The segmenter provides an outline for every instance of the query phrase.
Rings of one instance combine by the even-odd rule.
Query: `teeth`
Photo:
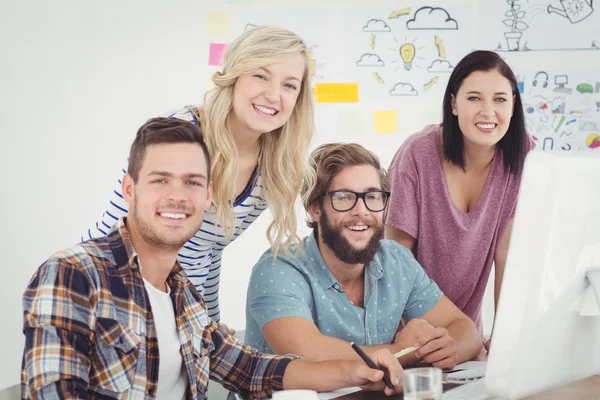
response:
[[[253,103],[253,107],[258,110],[266,114],[273,115],[277,112],[276,110],[258,105],[254,104]]]
[[[186,214],[178,213],[160,213],[160,216],[173,219],[184,219],[186,218]]]
[[[492,123],[488,124],[484,124],[481,123],[477,124],[476,125],[476,126],[482,129],[493,129],[495,126],[496,125]]]
[[[348,226],[348,229],[356,231],[362,231],[367,229],[369,227],[362,225],[364,226]]]

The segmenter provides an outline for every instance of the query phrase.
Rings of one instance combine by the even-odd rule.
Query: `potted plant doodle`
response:
[[[518,0],[506,0],[510,7],[510,10],[505,13],[505,17],[510,17],[502,21],[511,30],[504,33],[507,43],[508,51],[518,51],[520,40],[523,34],[522,31],[528,28],[530,26],[522,20],[527,12],[523,11],[520,11],[521,7]]]

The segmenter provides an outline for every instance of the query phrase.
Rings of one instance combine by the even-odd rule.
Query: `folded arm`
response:
[[[360,360],[360,358],[347,341],[321,333],[314,322],[302,317],[291,316],[279,318],[273,320],[264,325],[262,332],[269,347],[277,354],[296,354],[308,360],[320,361],[327,360]],[[403,350],[398,343],[369,346],[360,346],[369,355],[381,349],[386,349],[393,353]]]

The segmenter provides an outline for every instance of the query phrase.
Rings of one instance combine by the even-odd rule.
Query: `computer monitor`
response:
[[[568,83],[568,76],[566,75],[556,75],[555,78],[555,84],[562,86],[563,86]]]
[[[505,398],[519,398],[572,382],[600,372],[600,153],[582,154],[548,153],[533,150],[526,158],[499,302],[485,378],[485,389],[488,393]],[[594,275],[596,280],[596,293],[585,274]],[[598,267],[595,273],[591,272],[594,266]]]

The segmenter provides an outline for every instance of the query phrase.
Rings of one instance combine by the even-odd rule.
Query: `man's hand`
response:
[[[430,363],[435,367],[443,369],[453,368],[458,362],[458,356],[456,344],[453,338],[449,336],[447,329],[443,328],[435,328],[426,321],[422,319],[413,319],[399,332],[396,334],[395,343],[401,343],[404,347],[413,346],[418,347],[414,354],[417,358],[422,358],[425,362]]]
[[[425,319],[414,318],[407,323],[402,329],[401,331],[397,332],[395,336],[394,343],[398,343],[403,349],[413,346],[418,347],[417,341],[420,336],[426,335],[426,333],[435,329],[432,325],[430,325]]]
[[[372,353],[371,357],[373,361],[382,370],[371,369],[363,362],[356,362],[352,368],[350,375],[351,382],[351,386],[359,386],[365,390],[384,390],[385,394],[389,396],[398,393],[402,392],[402,368],[397,360],[389,350],[382,349]],[[384,376],[384,371],[394,386],[394,390],[388,388],[382,380]]]
[[[458,356],[456,344],[453,338],[448,333],[447,328],[436,328],[432,331],[429,330],[417,338],[417,343],[421,346],[415,352],[415,356],[422,358],[425,362],[430,363],[436,368],[447,369],[454,368],[458,362]]]

